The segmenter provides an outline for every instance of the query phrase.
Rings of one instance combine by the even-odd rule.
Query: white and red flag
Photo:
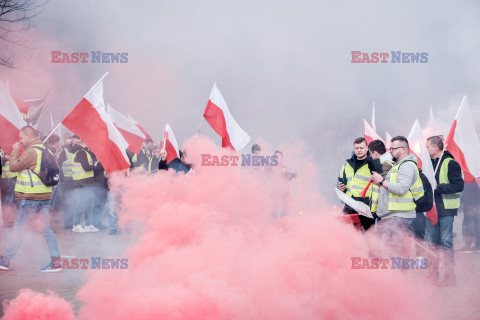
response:
[[[5,85],[0,81],[0,148],[8,154],[12,153],[12,146],[14,143],[19,141],[19,133],[20,129],[27,125],[22,116],[14,101]]]
[[[392,137],[386,130],[386,138],[385,145],[387,150],[389,150],[391,146],[391,143]]]
[[[180,157],[177,141],[174,134],[172,129],[171,128],[167,122],[164,132],[163,148],[167,151],[167,156],[166,160],[167,164],[174,159]]]
[[[363,119],[364,125],[364,136],[367,141],[367,145],[374,140],[381,140],[383,143],[383,140],[376,132],[368,123],[365,119]]]
[[[429,181],[432,187],[436,186],[435,185],[435,177],[433,165],[427,149],[426,144],[421,127],[418,120],[416,120],[413,125],[407,138],[410,146],[410,150],[417,158],[418,164],[418,168],[422,170],[422,171]],[[438,220],[438,215],[435,204],[435,201],[433,201],[434,204],[431,210],[425,213],[426,216],[430,221],[432,225],[436,224]]]
[[[152,140],[151,136],[148,133],[140,124],[136,121],[127,113],[127,116],[130,121],[136,126],[137,126],[140,131],[145,135],[146,139],[148,139]]]
[[[146,137],[134,123],[129,119],[119,112],[114,109],[109,103],[108,105],[108,114],[116,127],[120,132],[127,142],[129,147],[126,149],[136,154],[139,153],[146,138]]]
[[[469,109],[467,98],[464,97],[461,104],[447,138],[446,141],[446,150],[450,152],[454,158],[460,165],[464,175],[464,180],[467,184],[475,181],[479,182],[480,172],[480,142],[474,126],[473,119]]]
[[[222,147],[230,147],[237,151],[239,151],[248,144],[251,138],[239,125],[232,116],[226,103],[222,95],[215,84],[214,84],[203,116],[213,129],[222,139]]]
[[[125,150],[128,146],[128,144],[112,122],[105,109],[103,94],[103,79],[108,73],[99,80],[77,105],[63,120],[62,124],[84,141],[96,156],[105,169],[105,171],[109,173],[129,168],[130,164]]]
[[[422,170],[422,171],[428,179],[431,185],[434,186],[435,181],[434,174],[434,170],[431,159],[429,155],[428,151],[421,127],[419,121],[415,120],[414,124],[411,129],[407,139],[409,143],[410,150],[417,158],[418,164],[418,168]]]

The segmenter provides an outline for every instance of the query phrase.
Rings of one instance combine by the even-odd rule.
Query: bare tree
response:
[[[10,47],[20,46],[24,45],[23,41],[19,40],[15,35],[32,27],[32,19],[39,13],[46,3],[46,0],[0,0],[0,66],[4,66],[10,68],[14,68],[14,54]]]

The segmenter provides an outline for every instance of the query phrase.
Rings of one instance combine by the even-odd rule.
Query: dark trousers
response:
[[[462,227],[463,239],[467,247],[471,247],[475,242],[475,246],[480,246],[480,208],[473,206],[465,206],[463,210],[464,214],[464,218],[462,223]]]
[[[106,188],[101,185],[97,184],[92,187],[93,191],[93,200],[92,221],[94,226],[99,226],[102,224],[103,214],[104,216],[104,211],[107,199],[107,192]]]

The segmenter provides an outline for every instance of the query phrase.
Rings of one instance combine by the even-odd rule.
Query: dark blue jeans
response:
[[[455,262],[454,258],[453,237],[453,228],[454,216],[443,216],[439,215],[437,224],[432,226],[429,219],[426,219],[425,238],[426,241],[440,247],[444,250],[445,258],[445,276],[455,277]]]
[[[50,226],[50,216],[49,212],[50,208],[50,200],[43,201],[25,200],[21,200],[17,219],[13,231],[13,240],[4,255],[4,259],[8,262],[15,256],[19,249],[22,241],[23,235],[27,222],[34,217],[37,212],[40,217],[42,225],[42,232],[45,238],[51,257],[60,257],[60,255],[56,238]]]

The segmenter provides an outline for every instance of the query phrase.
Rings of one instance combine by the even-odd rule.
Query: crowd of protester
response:
[[[20,130],[20,142],[13,145],[13,152],[9,155],[2,151],[1,156],[1,194],[3,214],[1,224],[3,228],[13,228],[13,239],[4,254],[0,256],[0,270],[9,270],[9,264],[19,249],[27,222],[40,212],[42,219],[42,228],[51,256],[51,262],[40,271],[46,272],[62,271],[61,260],[55,235],[50,225],[51,213],[57,220],[62,221],[65,229],[77,233],[94,232],[108,230],[109,235],[117,235],[117,212],[119,211],[120,195],[109,191],[109,175],[90,148],[78,136],[65,133],[63,137],[53,134],[47,137],[41,137],[41,133],[28,125]],[[195,172],[187,161],[186,153],[179,149],[179,157],[167,161],[167,152],[163,146],[163,142],[156,144],[148,138],[137,155],[127,150],[127,155],[131,165],[125,174],[136,172],[155,174],[162,170],[173,170],[178,173],[190,173]],[[278,158],[278,165],[264,171],[270,177],[280,177],[280,181],[275,181],[275,185],[281,185],[280,191],[273,195],[276,199],[272,212],[272,217],[281,217],[288,214],[290,198],[288,183],[297,174],[287,171],[283,161],[283,153],[277,150],[273,155]],[[58,169],[58,183],[52,186],[45,182],[40,173],[49,157],[45,152],[51,154]],[[257,144],[252,147],[252,155],[261,154],[261,147]],[[23,146],[23,152],[19,151]]]
[[[382,140],[373,140],[368,145],[365,138],[361,137],[354,140],[354,152],[341,168],[336,187],[353,199],[368,205],[373,218],[359,212],[347,204],[342,211],[363,234],[372,229],[380,244],[380,253],[372,253],[372,256],[403,257],[410,252],[410,244],[414,242],[417,258],[428,260],[428,274],[426,281],[430,284],[450,287],[456,285],[455,261],[453,242],[454,235],[453,228],[454,219],[460,209],[464,215],[462,226],[465,245],[458,253],[469,253],[480,252],[480,189],[477,183],[464,183],[461,167],[445,148],[443,136],[431,136],[425,142],[435,173],[435,182],[432,186],[423,174],[417,156],[411,151],[408,140],[402,136],[392,138],[388,152]],[[440,281],[439,268],[441,258],[445,269],[443,281]],[[428,198],[433,199],[428,206]]]

